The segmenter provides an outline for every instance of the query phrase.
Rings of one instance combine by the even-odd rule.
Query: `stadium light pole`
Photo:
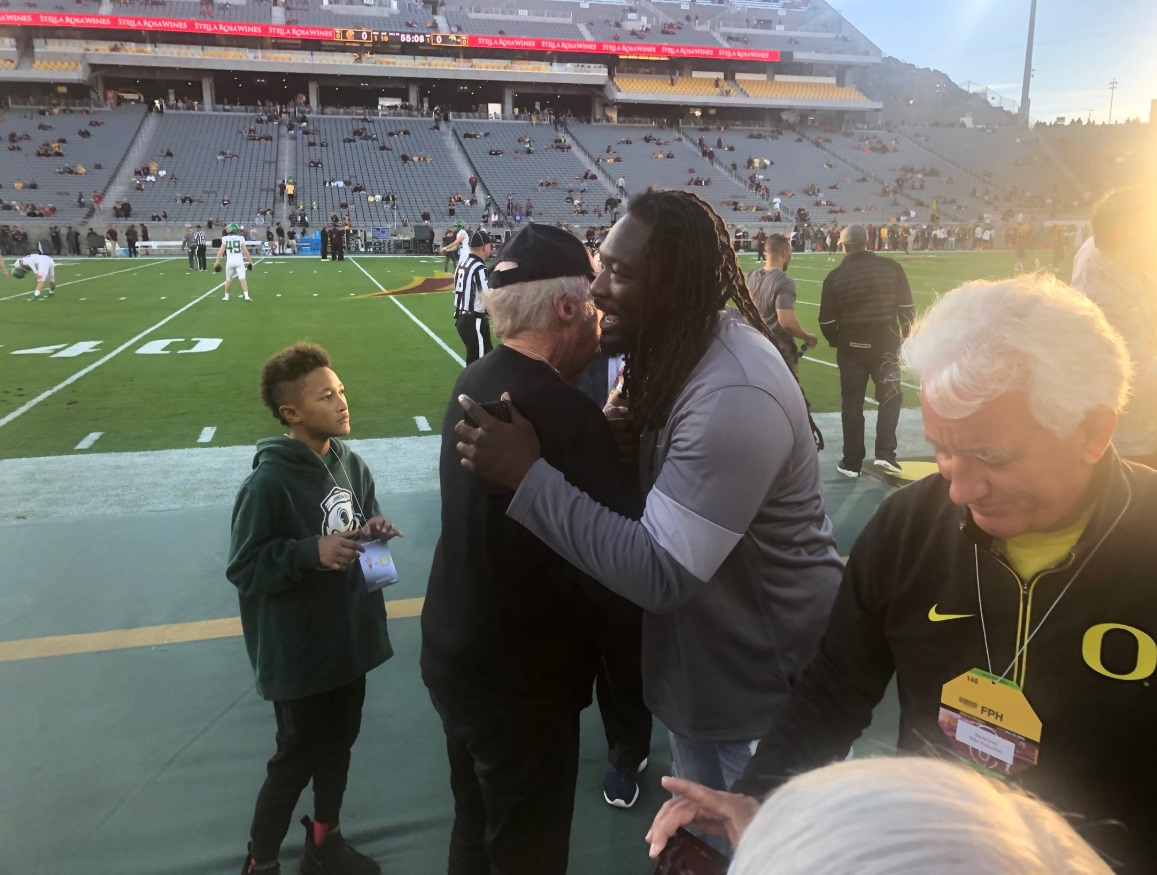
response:
[[[1110,94],[1110,104],[1107,124],[1111,124],[1112,118],[1113,104],[1116,90],[1118,86],[1118,82],[1114,77],[1109,84]]]
[[[1029,126],[1030,106],[1030,86],[1032,75],[1032,57],[1034,40],[1037,0],[1031,0],[1025,62],[1020,109],[1021,118],[1025,126]]]

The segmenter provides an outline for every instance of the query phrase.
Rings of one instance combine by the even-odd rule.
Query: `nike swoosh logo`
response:
[[[928,619],[933,622],[939,622],[972,617],[976,615],[970,614],[953,614],[939,613],[937,609],[939,605],[933,605],[930,609],[928,615]]]

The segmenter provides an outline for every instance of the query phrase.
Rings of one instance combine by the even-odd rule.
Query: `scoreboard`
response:
[[[340,42],[367,44],[389,44],[406,46],[421,45],[440,47],[466,47],[470,44],[468,35],[462,34],[397,32],[342,28],[334,30],[334,40]]]

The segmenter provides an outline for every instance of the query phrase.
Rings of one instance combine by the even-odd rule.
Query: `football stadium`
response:
[[[1157,25],[1148,3],[1086,35],[1057,30],[1071,3],[1015,3],[1015,27],[980,0],[955,34],[927,31],[914,2],[888,0],[908,21],[879,24],[880,11],[854,0],[360,0],[14,0],[0,4],[0,588],[2,872],[97,873],[351,872],[624,875],[628,873],[1157,872],[1152,802],[1130,794],[1157,775],[1086,712],[1116,724],[1153,719],[1157,613],[1140,573],[1157,440],[1135,451],[1115,421],[1138,423],[1157,389],[1157,279],[1143,255],[1157,167],[1155,68],[1060,101],[1040,85],[1061,50],[1100,73],[1116,42],[1135,54]],[[1038,804],[1052,846],[1027,868],[960,868],[928,802],[902,797],[899,752],[960,764],[960,790]],[[347,501],[305,538],[308,563],[279,559],[266,584],[241,582],[248,490],[261,480],[255,445],[302,454]],[[986,331],[976,309],[1000,308],[1019,293],[1064,311],[1041,345],[978,374],[1005,387],[954,413],[922,401],[932,368],[980,367],[992,335],[1019,337],[1015,303]],[[771,421],[756,401],[698,411],[668,384],[698,385],[721,338],[690,327],[701,309],[774,353],[774,376],[742,374],[776,401]],[[1034,392],[1074,359],[1068,396],[1094,386],[1083,361],[1117,362],[1131,400],[1092,400],[1055,429]],[[455,433],[459,391],[523,378],[532,359],[544,366],[514,421]],[[898,764],[860,809],[851,790],[805,820],[794,774]],[[559,345],[536,346],[546,329],[511,330],[512,294],[577,276],[562,264],[579,252],[580,309],[562,291],[542,293]],[[853,266],[871,261],[871,284],[900,276],[881,344],[855,334]],[[1000,77],[984,46],[1007,46],[1026,74],[1013,85],[961,83],[904,47],[941,41],[966,47],[943,67]],[[632,423],[622,468],[638,506],[581,484],[622,414]],[[389,542],[396,573],[383,591],[359,554],[328,559],[383,516],[405,535]],[[1039,432],[1038,454],[1004,452],[985,411],[1004,403]],[[855,845],[843,825],[860,824],[882,847],[822,863],[795,847]],[[273,527],[288,526],[305,468],[291,468],[266,508]],[[324,347],[330,358],[275,377],[270,357],[300,342]],[[913,806],[906,840],[870,825],[893,804]],[[722,729],[741,688],[777,704]],[[962,285],[996,303],[935,319]],[[981,569],[1019,581],[1019,607],[999,603]],[[1064,313],[1110,341],[1090,354],[1062,326]],[[628,698],[651,736],[621,755]],[[766,458],[776,458],[778,478],[735,520]],[[671,774],[731,795],[672,799]],[[789,279],[791,303],[757,293],[765,270]],[[952,707],[950,692],[960,679],[999,689]],[[662,570],[662,595],[632,597],[627,582]],[[921,572],[963,583],[967,600],[922,587]],[[298,640],[270,642],[275,618],[296,610]],[[584,367],[608,416],[574,401]],[[529,432],[538,437],[509,489],[499,484]],[[309,675],[278,686],[266,673],[270,657]],[[1032,504],[1028,528],[984,522]],[[932,351],[898,352],[914,320]],[[468,345],[475,325],[495,336],[479,361]],[[603,357],[571,350],[600,325]],[[669,471],[699,463],[682,500]],[[991,500],[962,494],[979,464]],[[1085,595],[1096,572],[1128,591]],[[647,846],[683,816],[657,863]],[[1112,513],[1115,464],[1131,497]],[[957,516],[944,513],[904,496],[936,494]],[[981,545],[937,550],[973,527]],[[491,285],[475,304],[470,259]],[[720,266],[706,283],[688,279],[706,258]],[[713,451],[736,473],[702,468]],[[650,552],[633,566],[624,557],[643,540]],[[334,402],[339,426],[315,425]],[[822,716],[854,700],[855,717]],[[1121,821],[1121,835],[1081,827]],[[310,403],[314,378],[335,381]]]

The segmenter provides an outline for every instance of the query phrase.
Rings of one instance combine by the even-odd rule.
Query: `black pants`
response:
[[[189,270],[195,270],[197,267],[197,257],[196,246],[190,246],[187,251]]]
[[[136,241],[127,241],[127,246],[129,253],[129,257],[138,257],[138,249]]]
[[[643,701],[641,662],[642,611],[636,605],[625,605],[611,613],[603,641],[595,688],[608,746],[608,761],[618,769],[636,768],[649,754],[653,718]]]
[[[868,379],[873,381],[878,406],[875,446],[875,458],[894,459],[897,445],[896,431],[902,402],[899,364],[896,350],[890,346],[861,348],[841,345],[837,350],[842,402],[841,413],[843,432],[843,465],[859,470],[865,457],[864,400]]]
[[[196,248],[197,261],[199,270],[203,271],[207,270],[207,262],[206,258],[207,246],[206,244],[199,244]]]
[[[258,795],[251,829],[252,855],[259,863],[275,859],[288,830],[301,792],[313,779],[315,820],[327,824],[338,824],[350,763],[350,752],[360,730],[366,683],[363,676],[348,685],[323,693],[296,700],[273,702],[277,725],[277,752],[268,763],[266,779]]]
[[[327,260],[329,251],[328,233],[323,230],[320,236],[320,256],[322,260]]]
[[[578,766],[579,730],[578,707],[547,713],[517,710],[508,704],[476,699],[467,700],[431,691],[431,699],[443,722],[451,773],[451,787],[455,802],[455,818],[450,841],[448,875],[561,875],[566,872]]]
[[[466,360],[467,366],[492,350],[492,341],[488,317],[484,314],[477,314],[465,313],[455,318],[455,326],[466,348]]]
[[[337,245],[331,245],[331,260],[340,261],[344,260],[345,245],[339,242]]]

